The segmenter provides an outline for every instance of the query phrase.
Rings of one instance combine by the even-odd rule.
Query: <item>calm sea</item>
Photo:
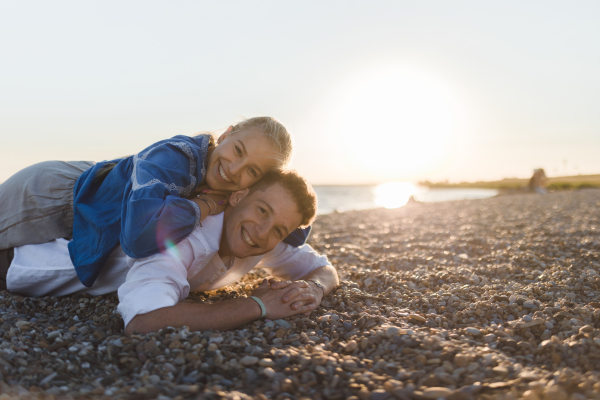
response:
[[[389,208],[397,208],[405,205],[411,195],[419,202],[436,202],[471,199],[480,199],[492,197],[499,193],[494,189],[431,189],[400,182],[395,182],[381,185],[365,186],[313,186],[317,194],[319,203],[318,214],[327,214],[336,211],[340,212],[384,207]]]

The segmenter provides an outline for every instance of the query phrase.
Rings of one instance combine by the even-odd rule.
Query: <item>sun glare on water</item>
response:
[[[389,209],[398,208],[407,204],[411,196],[417,193],[417,188],[412,184],[405,182],[390,182],[388,183],[382,184],[376,187],[374,191],[375,197],[375,203],[379,206]]]
[[[354,167],[380,181],[393,181],[411,179],[441,166],[449,152],[454,126],[453,102],[449,93],[442,85],[419,71],[388,67],[365,71],[347,80],[338,94],[338,112],[336,120],[336,128],[339,146],[338,150],[344,152],[345,156]]]

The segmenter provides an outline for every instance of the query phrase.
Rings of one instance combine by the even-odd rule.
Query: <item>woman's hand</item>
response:
[[[231,192],[227,191],[214,190],[210,189],[207,185],[200,185],[194,192],[191,199],[189,199],[193,201],[200,205],[203,203],[207,204],[210,209],[210,215],[215,215],[220,213],[224,211],[228,204]],[[207,201],[200,200],[202,197]]]
[[[199,186],[198,186],[194,192],[193,191],[193,196],[205,194],[210,194],[221,195],[227,197],[227,199],[229,198],[232,192],[231,191],[217,190],[211,189],[208,185],[204,184]]]
[[[265,278],[259,287],[252,292],[252,295],[256,296],[262,300],[266,308],[266,317],[270,319],[279,319],[299,314],[310,315],[311,312],[318,307],[318,306],[308,292],[297,295],[295,304],[290,305],[289,300],[288,302],[282,301],[287,292],[285,289],[274,289],[269,286],[269,282]]]
[[[220,213],[224,211],[228,204],[228,198],[220,195],[210,194],[202,194],[197,196],[197,197],[190,199],[195,202],[199,205],[204,204],[208,205],[209,209],[209,215],[215,215]]]

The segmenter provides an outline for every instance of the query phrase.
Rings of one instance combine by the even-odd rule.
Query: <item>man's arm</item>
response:
[[[257,302],[249,297],[210,304],[178,303],[173,306],[160,308],[144,314],[138,314],[130,321],[125,330],[126,335],[137,333],[143,334],[156,331],[170,326],[175,327],[188,326],[192,331],[217,330],[230,330],[257,319],[261,317],[261,309]],[[266,317],[270,319],[286,318],[293,315],[311,311],[310,305],[303,306],[293,310],[281,300],[285,293],[281,290],[272,290],[265,279],[261,284],[252,294],[262,300],[267,312]],[[305,293],[303,297],[305,301],[309,301],[309,294]]]
[[[253,299],[246,298],[226,301],[208,305],[204,304],[180,303],[170,307],[165,307],[143,314],[136,315],[127,326],[125,330],[126,335],[137,333],[144,334],[157,331],[163,328],[188,326],[193,331],[202,331],[211,329],[222,330],[228,330],[252,321],[260,317],[261,311],[258,305]]]
[[[322,267],[318,268],[302,278],[302,280],[306,281],[316,294],[320,292],[323,294],[323,297],[329,294],[335,287],[339,285],[339,277],[334,267],[330,265],[327,265]],[[313,281],[318,281],[324,288],[317,287],[319,286]],[[285,296],[283,301],[286,301]]]

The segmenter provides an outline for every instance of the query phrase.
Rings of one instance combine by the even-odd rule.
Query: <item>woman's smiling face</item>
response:
[[[274,144],[264,135],[260,131],[253,128],[232,133],[231,127],[221,135],[215,148],[209,158],[206,174],[206,183],[211,189],[218,190],[235,191],[247,188],[255,183],[268,171],[281,166],[280,156]]]

